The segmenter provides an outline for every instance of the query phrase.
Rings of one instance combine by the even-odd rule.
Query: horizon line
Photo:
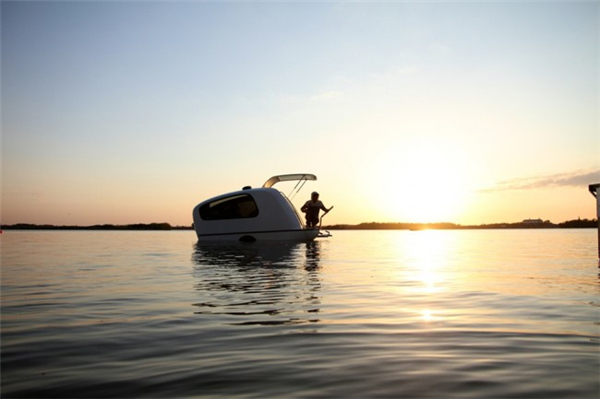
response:
[[[515,227],[524,225],[529,227],[554,226],[581,223],[587,224],[598,223],[598,218],[589,219],[579,218],[556,223],[549,220],[535,219],[527,219],[517,222],[500,222],[473,224],[463,224],[451,222],[378,222],[374,221],[368,222],[362,222],[354,224],[346,223],[341,223],[326,225],[322,228],[336,229],[334,228],[350,229],[368,225],[379,226],[390,226],[390,229],[403,229],[418,228],[441,229],[462,228],[511,226]],[[138,223],[116,224],[107,223],[87,225],[74,225],[43,223],[45,224],[29,223],[0,224],[0,229],[65,229],[116,230],[194,230],[193,223],[186,225],[172,225],[167,222],[151,222],[149,223]]]

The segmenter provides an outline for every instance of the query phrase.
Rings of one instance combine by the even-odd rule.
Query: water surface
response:
[[[307,244],[198,245],[193,232],[7,231],[1,237],[2,397],[258,397],[555,398],[597,398],[599,394],[600,286],[595,230],[491,230],[485,231],[336,231],[331,239]]]

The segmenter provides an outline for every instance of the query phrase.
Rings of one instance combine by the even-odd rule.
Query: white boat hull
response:
[[[199,241],[230,241],[253,242],[273,242],[277,241],[296,242],[307,242],[312,241],[319,236],[319,229],[302,229],[300,230],[266,231],[241,232],[213,234],[198,234]]]

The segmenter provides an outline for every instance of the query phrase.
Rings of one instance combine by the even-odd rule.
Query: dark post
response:
[[[600,183],[597,184],[593,184],[589,185],[589,190],[592,195],[596,198],[597,215],[598,231],[598,255],[600,260],[600,194]]]

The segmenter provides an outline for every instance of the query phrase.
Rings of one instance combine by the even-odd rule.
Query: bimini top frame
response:
[[[302,182],[309,181],[313,181],[318,180],[316,176],[312,174],[288,174],[286,175],[280,175],[274,176],[270,178],[263,184],[262,188],[270,188],[275,184],[279,182],[288,181],[297,181]]]

